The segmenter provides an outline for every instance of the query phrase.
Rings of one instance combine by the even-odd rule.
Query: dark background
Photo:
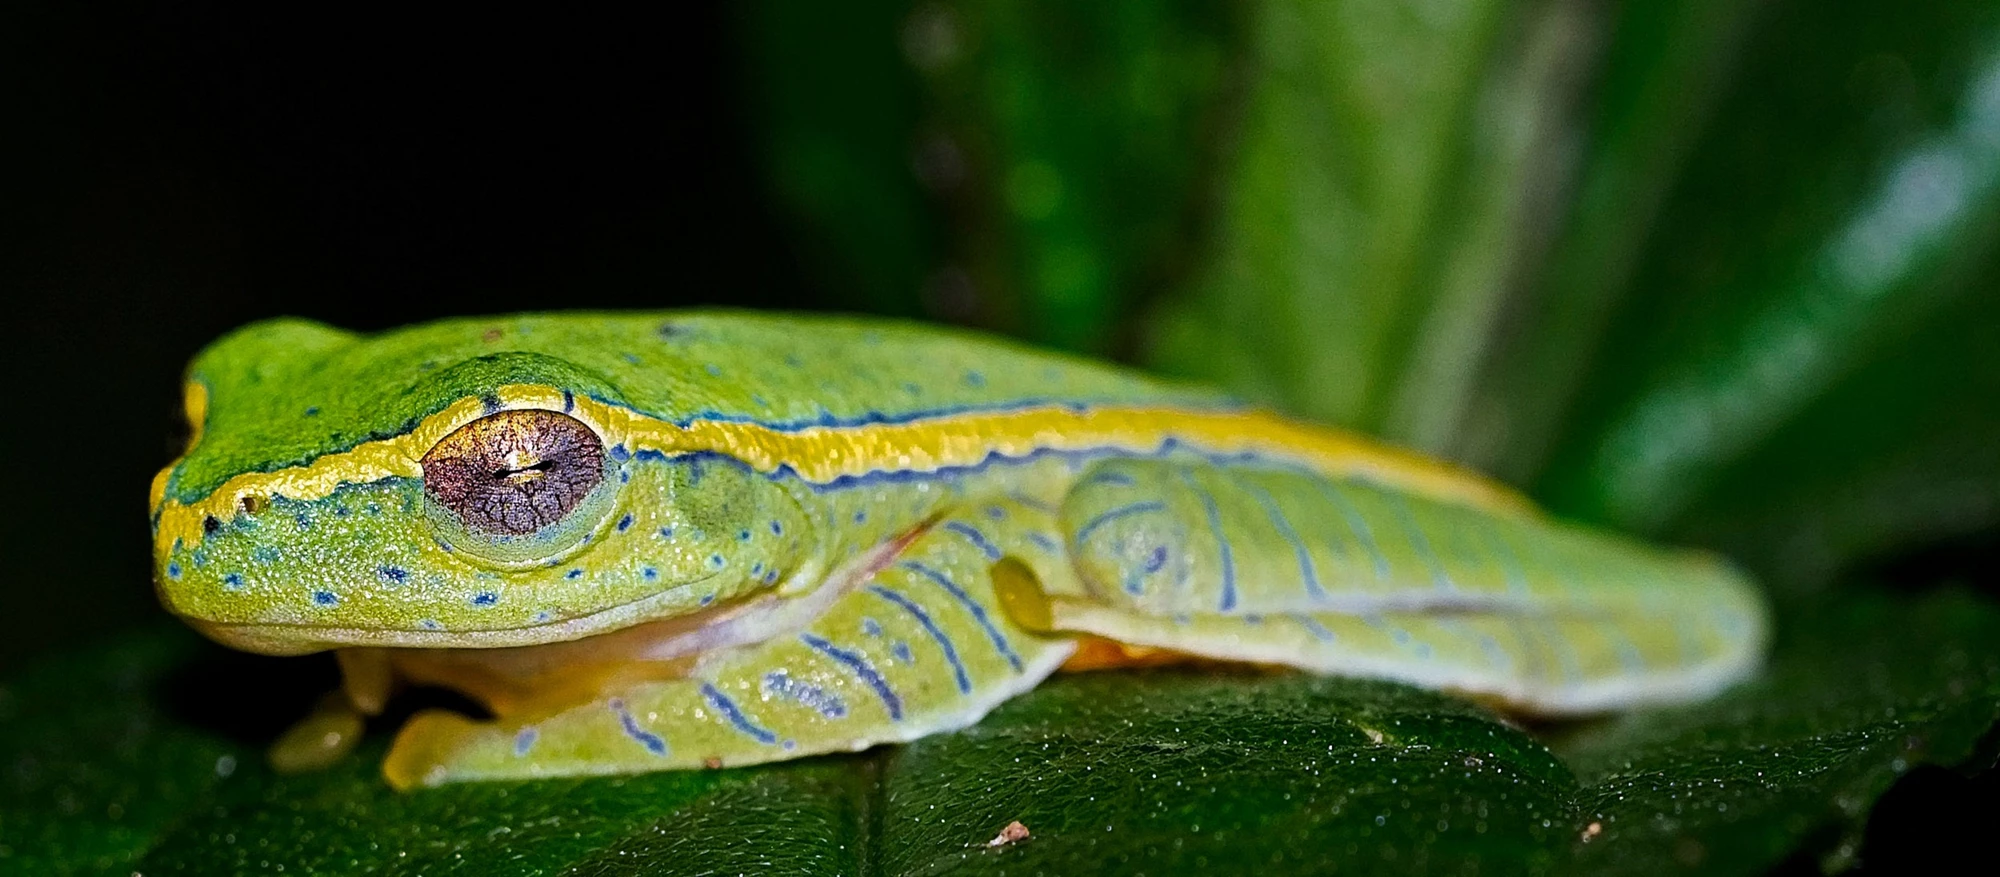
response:
[[[198,347],[245,321],[291,313],[365,331],[455,314],[558,308],[653,307],[698,303],[805,308],[825,304],[797,275],[794,258],[761,196],[727,22],[715,4],[677,4],[671,16],[585,20],[411,11],[315,16],[193,3],[119,9],[71,4],[12,5],[0,20],[13,65],[4,221],[9,433],[7,633],[0,635],[0,666],[157,614],[148,585],[144,501],[147,480],[179,450],[179,373]]]

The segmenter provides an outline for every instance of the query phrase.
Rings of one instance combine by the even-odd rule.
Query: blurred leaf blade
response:
[[[2000,210],[2000,82],[1994,46],[2000,27],[1992,11],[1952,7],[1881,28],[1868,17],[1828,18],[1815,8],[1786,8],[1745,51],[1750,63],[1695,153],[1644,264],[1648,266],[1589,372],[1582,405],[1539,488],[1560,511],[1656,531],[1681,518],[1724,471],[1831,390],[1853,369],[1909,333],[1966,289],[1962,274],[1989,251]],[[1826,82],[1847,82],[1854,92],[1826,89]]]

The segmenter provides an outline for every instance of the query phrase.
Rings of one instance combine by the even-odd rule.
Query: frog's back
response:
[[[494,393],[504,383],[560,386],[668,424],[708,421],[753,423],[785,430],[907,422],[961,413],[994,413],[1027,408],[1159,407],[1180,410],[1222,410],[1238,407],[1221,393],[1152,378],[1129,370],[1036,349],[980,333],[878,318],[706,310],[651,312],[572,312],[450,319],[365,336],[291,318],[248,325],[210,347],[191,365],[190,380],[216,404],[203,406],[214,420],[206,441],[174,472],[168,493],[192,502],[235,472],[277,470],[403,432],[461,399]]]

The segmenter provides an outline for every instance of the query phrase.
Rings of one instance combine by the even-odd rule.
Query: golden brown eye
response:
[[[604,478],[604,446],[595,433],[581,421],[555,411],[523,409],[499,412],[464,425],[437,443],[421,461],[426,492],[438,503],[457,516],[468,530],[486,535],[519,536],[533,533],[566,518]]]

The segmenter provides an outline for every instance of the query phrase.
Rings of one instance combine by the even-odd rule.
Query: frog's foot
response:
[[[705,653],[679,679],[627,681],[572,703],[479,721],[444,712],[426,712],[412,719],[399,735],[383,768],[390,782],[401,789],[464,780],[630,773],[664,769],[745,765],[825,752],[852,751],[972,724],[999,703],[1036,685],[1075,649],[1071,638],[1041,636],[1017,626],[1000,606],[994,588],[996,558],[1020,565],[1004,553],[1011,542],[993,523],[968,517],[942,519],[866,578],[854,582],[807,624],[758,642]]]
[[[1663,553],[1527,515],[1482,511],[1367,484],[1276,467],[1186,459],[1104,462],[1080,479],[1060,510],[1063,533],[1082,585],[1078,592],[1015,597],[1016,617],[1035,629],[1093,635],[1111,643],[1082,652],[1088,666],[1120,666],[1185,656],[1291,666],[1323,673],[1383,678],[1484,696],[1525,712],[1568,715],[1707,696],[1752,671],[1763,646],[1762,612],[1753,590],[1733,571],[1704,559]]]
[[[358,743],[364,730],[363,712],[356,708],[344,692],[336,691],[324,695],[308,715],[281,735],[267,753],[272,767],[282,773],[297,773],[324,769],[331,766],[352,751]]]

